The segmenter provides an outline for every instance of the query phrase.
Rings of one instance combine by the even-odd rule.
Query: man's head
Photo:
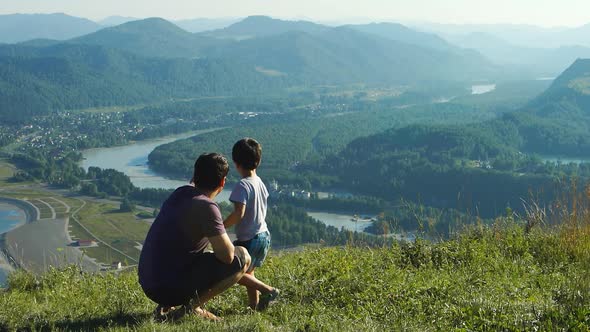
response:
[[[239,167],[245,170],[255,170],[259,166],[261,158],[262,152],[261,145],[255,140],[251,138],[244,138],[235,143],[232,150],[232,158],[235,164]]]
[[[193,181],[196,187],[203,190],[213,191],[223,186],[224,182],[229,170],[229,166],[225,157],[217,153],[201,154],[196,161],[194,167]]]

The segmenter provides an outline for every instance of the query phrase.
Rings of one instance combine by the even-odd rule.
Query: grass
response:
[[[21,271],[10,276],[8,290],[0,296],[0,329],[13,330],[125,330],[131,328],[141,331],[244,331],[372,331],[405,330],[429,331],[440,330],[562,330],[585,331],[590,328],[590,229],[589,223],[545,231],[536,228],[527,234],[521,224],[504,219],[491,228],[474,228],[451,240],[435,244],[422,241],[375,249],[348,247],[321,248],[273,255],[257,273],[259,278],[283,290],[280,301],[265,312],[253,314],[246,309],[246,296],[244,288],[236,286],[207,304],[207,309],[224,317],[223,323],[210,323],[195,317],[186,317],[178,322],[158,323],[153,321],[150,314],[155,305],[142,294],[135,273],[92,275],[84,273],[73,267],[36,277]]]

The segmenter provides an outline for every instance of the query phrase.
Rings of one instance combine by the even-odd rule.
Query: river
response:
[[[0,201],[0,234],[3,234],[25,223],[27,219],[26,213],[21,209],[13,205],[6,203]],[[0,287],[3,287],[5,285],[8,273],[13,270],[6,259],[2,253],[0,253]]]
[[[584,163],[590,163],[590,158],[580,158],[570,157],[550,156],[542,155],[540,157],[542,161],[547,162],[564,164],[568,164],[572,163],[578,165]]]
[[[86,150],[82,152],[84,159],[81,166],[87,171],[90,166],[95,166],[104,169],[112,168],[124,173],[129,176],[133,184],[139,188],[155,188],[174,189],[184,185],[188,184],[191,175],[187,175],[187,181],[171,179],[158,174],[150,169],[148,165],[148,156],[156,147],[179,140],[184,139],[213,131],[218,129],[208,129],[160,138],[134,142],[127,145],[107,148],[99,148]],[[215,199],[220,202],[228,200],[230,191],[225,190]]]
[[[149,168],[147,163],[149,153],[158,146],[182,139],[213,131],[211,130],[202,130],[178,135],[168,136],[163,138],[134,142],[128,145],[108,148],[101,148],[86,150],[82,152],[84,159],[81,166],[86,170],[92,166],[115,169],[128,175],[135,186],[141,188],[157,188],[174,189],[188,183],[189,179],[188,174],[186,182],[167,178],[155,172]],[[341,214],[322,212],[308,212],[310,216],[322,222],[327,225],[354,231],[362,231],[370,224],[367,222],[360,222],[356,223],[352,221],[353,214]],[[217,196],[216,201],[221,202],[229,202],[230,189],[225,189]]]
[[[477,85],[472,85],[471,89],[472,91],[472,95],[476,95],[485,94],[494,91],[496,88],[496,84],[481,84]]]

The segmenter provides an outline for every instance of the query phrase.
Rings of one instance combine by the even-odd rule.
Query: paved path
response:
[[[55,197],[48,197],[51,199],[54,201],[55,201],[62,204],[66,208],[65,213],[69,213],[71,209],[71,207],[66,203],[60,200]]]
[[[45,205],[50,209],[51,213],[51,217],[46,219],[56,219],[56,214],[55,210],[50,204],[46,202],[41,199],[37,198],[36,201],[40,202]]]

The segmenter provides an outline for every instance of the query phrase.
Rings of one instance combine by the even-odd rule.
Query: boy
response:
[[[226,228],[236,225],[235,229],[237,238],[233,245],[246,247],[252,259],[252,264],[246,273],[238,283],[247,288],[249,307],[254,310],[264,310],[270,302],[274,301],[279,294],[279,290],[264,283],[257,279],[254,274],[255,267],[260,267],[265,259],[270,246],[270,236],[265,219],[267,210],[268,191],[261,179],[257,176],[256,171],[261,161],[261,146],[257,141],[251,138],[244,138],[233,145],[232,156],[236,169],[242,178],[233,190],[230,196],[230,200],[234,205],[234,210],[223,223]],[[260,297],[258,292],[263,293]]]

